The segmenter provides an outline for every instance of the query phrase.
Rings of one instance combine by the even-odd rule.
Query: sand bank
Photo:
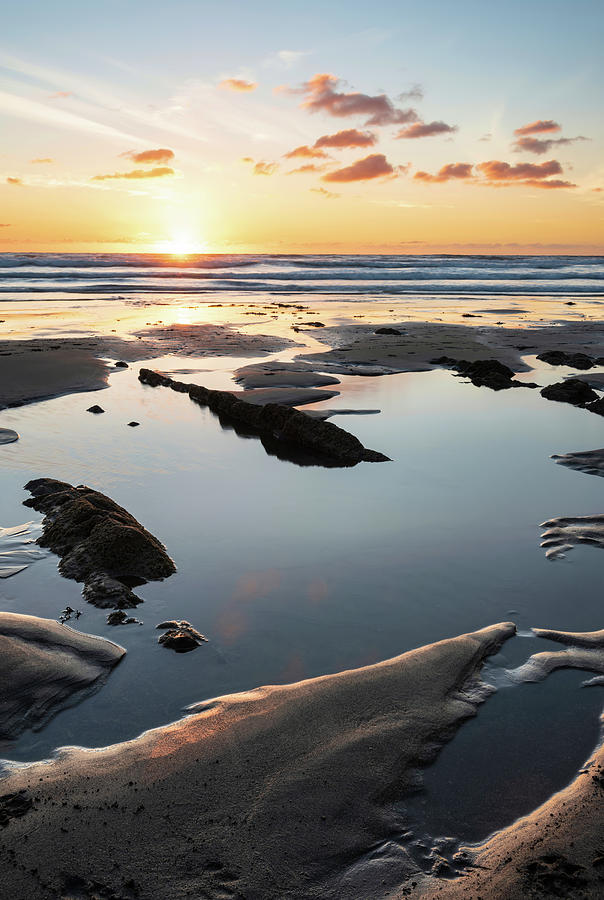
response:
[[[420,766],[433,759],[461,722],[473,714],[488,690],[477,678],[481,665],[516,629],[505,623],[412,651],[376,665],[279,687],[267,687],[206,702],[189,717],[128,742],[97,751],[69,750],[57,759],[14,771],[2,783],[3,793],[25,791],[33,806],[26,814],[11,821],[0,837],[4,890],[12,897],[102,896],[154,898],[161,900],[189,897],[226,898],[357,898],[366,895],[360,885],[366,872],[362,862],[368,849],[389,840],[406,826],[393,802],[420,783]],[[373,885],[383,897],[399,883],[418,868],[401,847],[399,857]]]
[[[52,620],[0,611],[0,740],[13,739],[26,728],[38,728],[51,716],[68,703],[73,702],[74,696],[95,685],[99,685],[125,653],[123,648],[102,638],[84,634]]]

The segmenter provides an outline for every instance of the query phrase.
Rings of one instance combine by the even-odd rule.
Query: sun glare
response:
[[[160,242],[156,246],[156,252],[169,254],[175,256],[185,256],[204,253],[209,251],[207,245],[204,241],[194,237],[191,233],[185,232],[175,232],[171,238]]]

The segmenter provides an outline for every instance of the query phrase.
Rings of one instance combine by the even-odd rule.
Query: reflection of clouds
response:
[[[262,598],[275,591],[281,584],[281,573],[275,569],[270,569],[265,571],[244,573],[238,580],[232,595],[226,606],[219,615],[215,623],[215,629],[224,643],[231,644],[237,641],[249,628],[249,617],[245,608],[248,603]]]
[[[310,582],[307,589],[307,594],[309,602],[313,605],[319,605],[327,599],[329,592],[328,586],[323,578],[317,578]]]

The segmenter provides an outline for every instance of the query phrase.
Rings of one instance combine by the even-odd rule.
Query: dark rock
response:
[[[128,617],[124,611],[120,609],[121,610],[115,610],[107,615],[107,624],[114,626],[132,624],[143,624],[133,617]]]
[[[130,421],[132,422],[127,423],[129,427],[136,427],[140,425],[140,423],[135,421]]]
[[[599,400],[595,391],[592,390],[587,383],[579,379],[572,378],[561,382],[546,386],[540,392],[543,397],[549,400],[564,402],[578,406],[585,406]]]
[[[581,352],[575,353],[569,353],[559,350],[554,350],[538,354],[536,358],[553,366],[560,366],[562,365],[582,370],[586,370],[590,369],[597,364],[597,360]]]
[[[315,327],[320,328],[325,327],[324,323],[317,321],[313,321],[309,322],[305,322],[306,326]]]
[[[482,317],[482,315],[480,314],[464,313],[463,312],[462,317],[470,318],[471,316],[472,318],[477,317]]]
[[[168,577],[176,571],[174,564],[167,554],[164,546],[124,509],[108,497],[86,486],[75,487],[46,477],[28,482],[26,488],[33,496],[23,504],[44,513],[43,534],[37,541],[60,556],[59,570],[65,577],[84,583],[84,595],[87,600],[101,607],[131,607],[142,601],[131,592],[129,585]]]
[[[484,386],[496,391],[516,387],[534,387],[536,385],[513,381],[514,372],[511,368],[495,359],[478,360],[474,361],[458,360],[446,356],[442,356],[431,361],[432,364],[447,366],[454,369],[458,374],[469,379],[476,386]]]
[[[156,626],[157,629],[168,629],[165,634],[161,635],[158,639],[158,643],[177,652],[187,652],[195,649],[203,643],[208,642],[206,637],[195,629],[189,622],[185,621],[170,620],[161,623]]]
[[[120,368],[129,368],[128,364],[124,361],[118,361],[115,363],[115,367]]]
[[[92,406],[85,411],[87,411],[94,414],[101,414],[105,412],[103,408],[98,405],[94,405]]]
[[[585,408],[594,413],[600,415],[604,416],[604,398],[600,398],[593,402],[588,404]]]
[[[404,333],[394,328],[388,327],[383,327],[376,329],[374,333],[377,335],[390,335],[399,336]]]
[[[263,440],[277,441],[286,447],[290,446],[316,455],[319,460],[323,457],[331,464],[351,466],[363,461],[375,462],[388,461],[387,457],[376,451],[366,449],[356,437],[330,422],[310,417],[296,409],[275,403],[262,406],[250,403],[240,399],[230,392],[210,390],[202,386],[172,381],[169,377],[147,369],[140,369],[139,379],[143,384],[168,386],[175,390],[188,393],[191,399],[201,405],[207,406],[223,420],[256,431]]]

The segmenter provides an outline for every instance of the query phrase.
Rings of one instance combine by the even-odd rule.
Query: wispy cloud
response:
[[[418,122],[410,125],[400,130],[396,135],[396,139],[414,139],[445,134],[451,134],[458,130],[457,126],[452,126],[442,121],[434,121],[430,123]]]
[[[402,109],[396,108],[392,101],[385,94],[371,95],[358,92],[345,92],[338,89],[342,83],[338,77],[328,73],[318,73],[298,88],[286,88],[286,92],[304,95],[305,99],[301,103],[302,107],[313,113],[322,112],[335,117],[368,116],[364,124],[369,127],[374,127],[395,124],[403,124],[418,121],[419,117],[413,108]]]
[[[309,189],[311,192],[319,194],[327,199],[335,199],[341,196],[340,194],[330,191],[322,187],[318,187],[316,188],[311,188]]]
[[[295,174],[310,174],[319,173],[326,170],[326,164],[319,165],[312,163],[301,166],[286,173],[286,174],[290,175]]]
[[[405,170],[402,166],[395,167],[391,165],[383,154],[372,154],[362,159],[358,160],[350,166],[344,167],[328,173],[322,176],[322,180],[327,182],[344,183],[369,180],[391,176],[395,176]]]
[[[275,174],[278,168],[278,164],[273,162],[259,161],[254,165],[253,174],[258,175],[269,176]]]
[[[31,160],[30,161],[31,164],[50,164],[54,163],[54,159],[52,158],[35,158]]]
[[[287,69],[291,68],[297,64],[303,58],[310,55],[311,51],[302,51],[280,50],[270,56],[264,61],[263,65],[269,67]]]
[[[245,79],[230,77],[232,78],[225,78],[219,82],[218,87],[224,90],[228,90],[238,92],[250,92],[255,90],[258,86],[257,82],[250,81]]]
[[[533,122],[515,129],[514,134],[518,136],[522,136],[545,133],[559,132],[561,128],[560,124],[553,120],[549,119],[550,120],[537,120]]]
[[[24,184],[21,178],[17,177],[8,176],[6,179],[6,183],[10,185],[16,186],[20,186]]]
[[[513,145],[514,152],[528,152],[536,154],[544,154],[550,151],[552,147],[571,144],[591,140],[588,138],[580,135],[572,138],[563,138],[541,139],[528,136],[519,138]]]
[[[149,169],[139,169],[126,172],[109,174],[104,174],[93,176],[92,181],[119,180],[123,179],[134,180],[172,176],[176,173],[173,168],[166,166],[162,166]]]
[[[64,99],[73,96],[73,92],[69,91],[57,91],[49,95],[47,99],[51,100],[60,99]]]

